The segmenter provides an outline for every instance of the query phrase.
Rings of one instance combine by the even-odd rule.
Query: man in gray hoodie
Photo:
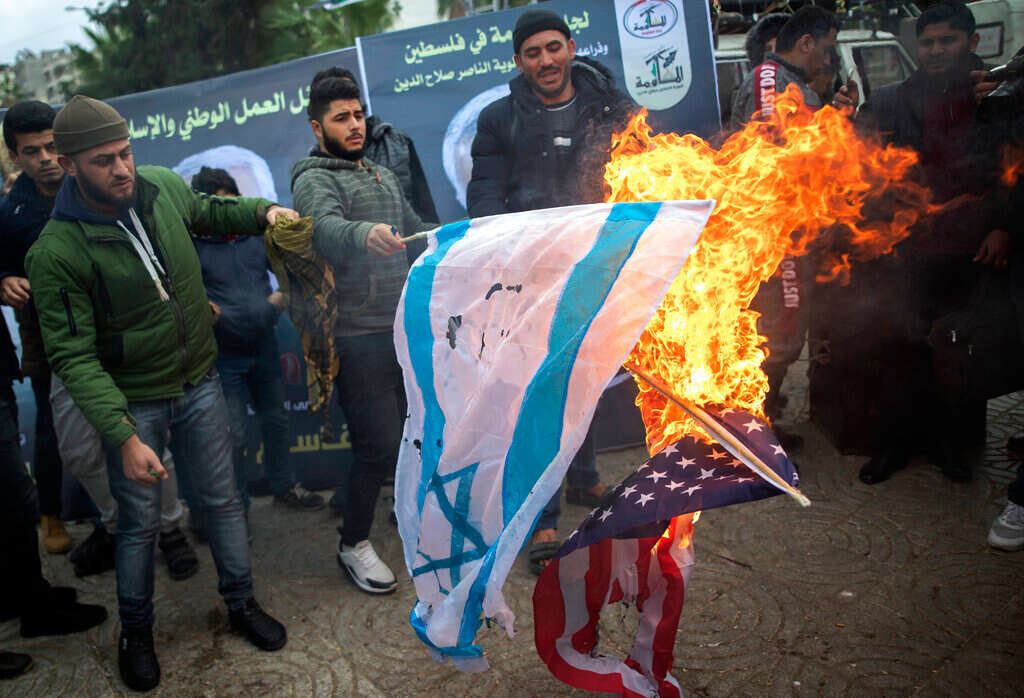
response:
[[[400,237],[434,227],[422,222],[406,199],[394,173],[364,158],[365,117],[358,87],[348,79],[328,78],[315,83],[311,90],[308,115],[319,146],[292,167],[291,185],[295,207],[304,216],[313,216],[313,247],[332,265],[339,306],[335,343],[341,365],[335,386],[348,424],[354,462],[342,491],[341,511],[345,524],[339,529],[338,560],[361,590],[374,594],[390,593],[398,586],[394,574],[378,556],[368,538],[382,482],[395,469],[406,410],[403,377],[394,349],[393,326],[396,310],[409,266]]]

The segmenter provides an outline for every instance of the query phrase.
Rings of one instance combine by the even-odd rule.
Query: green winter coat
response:
[[[116,447],[136,432],[127,403],[181,397],[186,385],[196,385],[212,370],[217,354],[210,309],[191,232],[200,235],[259,234],[264,230],[269,201],[251,198],[221,198],[195,193],[176,173],[161,167],[138,167],[136,209],[164,272],[158,274],[168,300],[163,300],[139,255],[118,222],[85,206],[72,177],[66,177],[51,218],[25,259],[49,363],[89,422]]]

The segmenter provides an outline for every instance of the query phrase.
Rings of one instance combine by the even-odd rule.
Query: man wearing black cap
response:
[[[480,115],[472,148],[473,170],[467,190],[467,209],[472,217],[566,205],[603,201],[603,172],[612,133],[622,129],[638,108],[625,94],[616,89],[611,72],[596,61],[575,55],[575,43],[562,17],[548,10],[529,9],[520,16],[513,31],[514,59],[521,74],[509,82],[511,94],[489,105]]]
[[[71,397],[107,443],[110,488],[120,508],[115,554],[121,627],[119,666],[122,679],[133,690],[150,690],[159,684],[160,671],[153,645],[153,554],[160,523],[162,481],[168,476],[158,455],[169,444],[181,468],[187,466],[203,507],[209,541],[231,625],[262,650],[279,650],[286,642],[286,629],[259,607],[254,598],[245,519],[234,481],[229,424],[225,402],[214,366],[216,350],[209,307],[198,258],[189,235],[259,234],[280,215],[297,219],[297,213],[260,199],[211,197],[195,193],[177,174],[160,167],[135,168],[127,124],[112,106],[77,94],[54,119],[53,135],[61,167],[67,174],[55,200],[54,213],[25,260],[48,359]]]
[[[472,146],[473,172],[467,190],[467,209],[471,217],[603,201],[604,197],[603,172],[612,135],[623,128],[639,107],[616,88],[610,71],[595,61],[575,55],[575,44],[568,26],[560,16],[548,10],[528,9],[520,17],[513,30],[514,60],[521,74],[510,81],[510,94],[485,108],[478,119],[477,133]],[[567,498],[571,503],[594,506],[605,490],[597,472],[592,430],[569,466]],[[561,495],[560,489],[547,505],[535,529],[529,553],[532,570],[538,575],[558,548],[556,531]]]

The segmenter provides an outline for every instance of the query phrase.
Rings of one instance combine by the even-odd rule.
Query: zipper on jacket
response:
[[[67,289],[62,287],[58,290],[66,312],[69,330],[71,336],[77,336],[77,326],[71,308],[69,296]]]
[[[151,222],[151,240],[154,250],[164,261],[165,273],[160,275],[165,286],[175,317],[177,327],[182,367],[182,379],[186,377],[190,363],[190,357],[187,346],[187,335],[185,327],[183,310],[176,294],[176,289],[170,274],[170,268],[168,258],[161,254],[158,238],[158,231],[155,219]]]
[[[95,269],[100,300],[104,313],[106,319],[109,323],[113,321],[113,311],[111,299],[102,274],[98,267],[94,267]]]

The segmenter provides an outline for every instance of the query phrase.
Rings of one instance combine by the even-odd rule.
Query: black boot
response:
[[[102,526],[96,526],[89,537],[76,546],[69,555],[76,576],[81,577],[98,574],[114,568],[115,564],[115,538]]]
[[[1007,450],[1011,452],[1012,455],[1019,456],[1024,455],[1024,433],[1018,433],[1008,438],[1007,443]]]
[[[102,623],[107,617],[107,610],[102,606],[76,603],[59,604],[47,599],[42,599],[22,614],[20,632],[22,636],[27,638],[51,635],[62,635],[84,631]]]
[[[151,629],[146,631],[122,631],[119,642],[118,663],[121,677],[124,683],[133,690],[143,692],[155,688],[160,683],[160,667],[155,653]]]
[[[973,476],[973,468],[963,449],[956,446],[951,439],[941,439],[936,445],[930,460],[940,467],[944,475],[953,482],[962,483],[969,482]]]
[[[48,595],[49,603],[60,605],[67,605],[75,602],[77,598],[77,591],[69,587],[49,587]],[[24,609],[22,605],[15,599],[9,599],[0,606],[0,622],[8,621],[20,617]]]
[[[32,659],[29,655],[13,652],[5,651],[0,653],[0,679],[9,679],[14,678],[28,671],[33,665]]]
[[[194,550],[180,528],[176,527],[172,530],[167,532],[160,532],[158,546],[163,553],[167,564],[169,576],[174,580],[178,581],[186,579],[196,574],[198,567],[198,561]]]
[[[896,472],[906,467],[909,462],[909,455],[905,450],[896,448],[888,448],[874,455],[861,469],[859,473],[859,479],[866,484],[877,484],[888,479]]]
[[[255,646],[266,651],[274,651],[283,647],[287,641],[286,628],[264,611],[255,600],[250,598],[241,609],[229,611],[230,626],[243,635]]]

